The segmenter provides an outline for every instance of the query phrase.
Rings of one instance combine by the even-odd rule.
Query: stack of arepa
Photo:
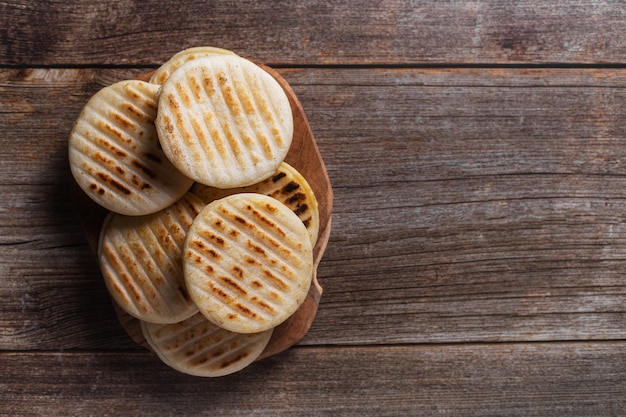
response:
[[[69,137],[69,159],[72,175],[85,194],[108,211],[99,239],[98,258],[105,283],[118,309],[139,321],[145,341],[164,363],[181,372],[201,376],[221,376],[238,371],[256,360],[268,344],[274,328],[285,321],[303,304],[312,282],[314,248],[320,227],[317,200],[305,177],[284,161],[293,139],[294,121],[288,97],[279,83],[258,65],[227,50],[201,46],[180,51],[153,73],[149,81],[124,80],[102,88],[88,101],[79,116]]]

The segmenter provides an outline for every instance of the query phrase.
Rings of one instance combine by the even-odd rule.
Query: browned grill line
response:
[[[232,135],[228,135],[225,128],[229,125],[228,120],[224,123],[217,123],[220,126],[221,132],[228,143],[232,155],[239,165],[241,167],[245,167],[246,163],[242,159],[242,155],[246,153],[241,151],[242,144],[235,138],[231,139]],[[213,85],[216,86],[216,91],[221,92],[212,96],[227,108],[230,109],[231,107],[227,102],[224,90],[227,87],[225,82],[223,86],[219,81],[219,77],[211,67],[211,73]],[[234,89],[232,83],[228,83],[232,90]],[[217,106],[213,105],[215,109]]]
[[[141,123],[141,121],[136,119],[136,115],[131,115],[124,113],[117,112],[118,109],[109,105],[105,108],[115,110],[119,116],[123,117],[124,121],[123,122],[131,125],[136,129]],[[115,95],[118,102],[121,103],[134,103],[135,99],[129,96],[129,95],[125,90],[124,94],[116,89],[111,89],[110,92]],[[115,122],[116,126],[123,130],[127,130],[129,126],[120,125],[120,121],[113,117],[104,117],[108,120]],[[146,114],[145,117],[148,120],[154,119],[154,114]],[[154,102],[154,98],[150,97],[147,99]],[[101,106],[97,106],[98,108]]]
[[[156,115],[156,110],[157,106],[156,97],[145,94],[145,91],[138,89],[133,85],[131,85],[130,88],[136,95],[142,96],[140,100],[131,100],[130,103],[134,108],[140,110],[140,111],[144,117],[146,122],[153,121]],[[152,106],[148,105],[148,102],[152,103]]]
[[[220,284],[214,281],[211,282],[225,293],[232,299],[236,299],[238,298],[231,289]],[[236,308],[236,306],[231,303],[222,303],[221,305],[225,306],[231,311],[238,315],[242,314],[240,310]],[[206,256],[203,253],[193,248],[189,248],[194,254],[203,258]],[[201,292],[206,294],[208,292],[204,288],[200,287],[196,284],[192,283],[193,286],[201,291]],[[255,311],[255,314],[259,315],[259,313]],[[212,267],[215,267],[215,265],[211,264]],[[260,314],[261,316],[265,316],[264,314]]]
[[[237,100],[243,112],[246,113],[245,107],[243,104],[242,95],[244,95],[250,103],[254,110],[253,114],[258,114],[258,107],[250,90],[250,86],[247,81],[245,72],[241,67],[237,67],[233,70],[238,71],[238,78],[242,80],[241,85],[242,88],[233,88],[234,96]],[[247,140],[242,137],[246,135],[244,132],[243,136],[240,128],[239,135],[245,147],[250,148],[250,145],[254,145],[255,151],[260,151],[264,153],[263,147],[259,145],[258,141],[254,141],[254,136]],[[247,127],[249,132],[253,132],[253,135],[256,135],[256,131],[251,124],[249,116],[240,118],[245,121]],[[247,152],[249,162],[247,163],[254,165],[254,161],[252,159],[252,152]]]
[[[172,109],[174,120],[171,120],[174,129],[176,129],[178,138],[173,140],[182,140],[186,146],[189,146],[192,150],[194,146],[187,144],[187,140],[193,140],[196,149],[202,149],[201,143],[197,135],[193,135],[193,137],[187,139],[184,131],[188,131],[190,127],[193,131],[194,127],[188,116],[187,110],[182,112],[178,109]],[[173,96],[178,103],[183,102],[181,95],[181,90],[186,88],[179,83],[175,85],[176,88],[169,94]],[[186,163],[193,168],[193,162],[188,154],[184,156]],[[178,119],[185,123],[182,126],[175,122]],[[185,91],[185,94],[192,95],[190,91]],[[181,144],[175,146],[177,147],[181,145]]]
[[[202,113],[202,119],[198,121],[199,125],[190,121],[198,139],[198,143],[202,143],[204,146],[203,148],[208,155],[207,162],[213,169],[217,169],[217,164],[222,163],[219,169],[223,169],[223,161],[217,149],[213,138],[211,134],[211,130],[210,126],[214,127],[217,121],[217,117],[211,116],[213,112],[212,103],[202,83],[192,76],[187,76],[188,83],[193,83],[197,89],[199,94],[203,95],[206,99],[204,108],[200,104],[199,98],[194,104],[197,112]]]
[[[140,310],[145,310],[140,308],[137,301],[134,296],[130,296],[129,291],[132,293],[138,293],[146,299],[145,289],[136,282],[134,282],[130,279],[133,275],[130,271],[127,257],[122,255],[122,254],[118,249],[118,241],[127,251],[130,249],[125,238],[120,231],[114,230],[111,237],[112,245],[110,248],[116,257],[121,261],[121,265],[124,271],[129,278],[128,282],[125,280],[120,280],[116,282],[122,285],[126,291],[126,295],[134,307]],[[129,285],[134,289],[134,291],[130,290]]]
[[[265,112],[259,110],[259,108],[266,108],[271,114],[273,127],[280,133],[280,129],[277,128],[278,120],[273,108],[269,103],[271,102],[270,97],[265,89],[265,83],[259,81],[256,74],[247,74],[244,72],[244,77],[249,88],[255,108],[255,114],[260,115],[259,120],[262,126],[265,130],[265,134],[259,134],[262,132],[256,131],[257,139],[263,142],[263,147],[264,152],[268,158],[272,158],[276,151],[276,148],[272,144],[271,138],[276,136],[272,134],[272,128],[268,126],[269,122],[265,118]],[[282,146],[282,137],[279,133],[276,137],[277,138],[276,143],[279,147]],[[249,77],[253,78],[252,83],[249,78]]]
[[[129,237],[131,241],[134,241],[141,245],[144,251],[147,255],[149,257],[147,261],[137,258],[135,252],[131,250],[131,253],[135,258],[136,263],[144,274],[146,279],[144,280],[145,286],[144,290],[148,291],[151,287],[153,293],[158,297],[161,304],[167,307],[169,307],[165,297],[161,288],[154,283],[152,274],[148,269],[147,262],[152,262],[154,269],[163,275],[163,272],[158,263],[154,258],[152,252],[147,248],[143,239],[139,233],[135,228],[131,228],[129,232],[133,234],[132,238]],[[168,279],[164,279],[166,287],[172,290],[171,284]],[[148,299],[149,301],[153,299]]]
[[[102,169],[104,172],[112,177],[112,179],[123,185],[126,189],[133,191],[137,188],[124,179],[119,177],[118,175],[114,175],[113,169],[97,161],[93,158],[90,158],[90,162]],[[86,171],[84,172],[91,178],[101,187],[107,189],[109,193],[115,195],[119,195],[119,189],[116,188],[110,185],[106,182],[101,180],[96,176],[97,174],[95,169],[93,173]],[[127,202],[130,206],[137,207],[134,203],[133,199],[128,199]],[[141,195],[137,194],[138,198],[143,200]],[[140,204],[141,200],[136,202]],[[84,152],[82,152],[84,156]]]
[[[259,316],[269,319],[271,316],[266,313],[263,309],[260,309],[256,302],[249,297],[246,297],[247,301],[254,304],[255,309],[254,313]],[[208,240],[199,235],[198,237],[206,247],[210,247],[217,251],[222,256],[227,258],[226,252],[222,251]],[[225,286],[217,281],[213,281],[213,284],[223,291],[227,293],[234,298],[239,298],[230,287]],[[231,272],[227,270],[218,263],[211,263],[211,267],[220,271],[225,276],[233,276]],[[249,284],[243,281],[237,280],[237,284],[246,286],[244,289],[247,294],[254,292]],[[197,251],[195,253],[199,255],[203,254]],[[270,305],[275,309],[278,307],[274,305]],[[232,310],[236,312],[240,311],[236,309]],[[264,299],[269,305],[271,303]],[[231,261],[233,258],[228,257]],[[251,305],[247,305],[248,307],[252,307]]]
[[[214,129],[209,129],[207,136],[215,148],[215,154],[219,156],[209,161],[220,171],[225,170],[225,165],[236,158],[233,150],[229,144],[227,147],[227,140],[225,131],[216,114],[215,94],[210,96],[203,84],[201,90],[203,92],[210,107],[206,110],[212,114],[211,121],[211,127]],[[209,70],[209,74],[213,87],[217,83],[212,70]],[[217,135],[213,136],[210,132],[210,130],[216,131]],[[206,115],[204,119],[206,124]],[[217,167],[218,163],[221,166]]]
[[[217,328],[215,331],[211,332],[211,335],[221,331],[229,336],[216,345],[210,346],[206,346],[202,349],[198,349],[197,353],[185,359],[187,364],[192,364],[197,358],[207,354],[207,352],[213,349],[217,349],[222,346],[236,338],[238,335],[234,333],[228,332],[222,329]],[[216,358],[211,358],[202,366],[211,368],[218,361],[217,359],[222,357],[229,353],[228,349],[224,349],[224,354],[220,355]],[[197,343],[197,339],[195,339],[196,345]],[[189,344],[185,345],[189,347]]]
[[[155,242],[158,244],[159,248],[163,253],[164,257],[166,258],[165,265],[161,269],[163,272],[163,268],[167,268],[168,266],[177,271],[182,273],[181,265],[177,263],[172,259],[168,250],[161,241],[158,237],[158,235],[153,228],[157,223],[169,232],[169,229],[165,225],[163,221],[162,216],[161,216],[154,220],[156,220],[155,222],[151,222],[146,228],[148,233],[150,233]],[[180,251],[180,247],[177,243],[176,245]]]
[[[283,258],[267,245],[259,240],[260,233],[251,230],[247,228],[245,229],[240,227],[230,219],[224,219],[227,224],[244,234],[250,240],[254,243],[263,248],[263,250],[271,254],[273,258],[283,265],[287,269],[289,269],[292,274],[295,274],[293,270],[285,263],[280,260]],[[289,289],[290,289],[291,280],[281,273],[279,274],[283,279],[283,285]],[[249,250],[243,245],[240,247],[253,258],[257,255]],[[282,293],[286,293],[289,290],[283,290],[273,285],[271,286]],[[228,207],[238,212],[243,218],[247,217],[233,207]],[[231,213],[230,217],[234,218]]]
[[[293,240],[289,233],[287,233],[281,228],[279,223],[274,222],[276,228],[280,229],[284,236],[278,236],[273,226],[269,228],[270,232],[266,229],[261,230],[256,227],[254,229],[250,228],[246,229],[252,231],[257,238],[257,243],[262,242],[267,242],[271,240],[272,245],[265,243],[262,246],[271,252],[278,261],[282,260],[284,256],[288,256],[293,259],[293,252],[297,252],[296,246],[298,242]],[[255,224],[255,221],[250,221],[251,216],[246,212],[234,206],[229,207],[241,217],[245,219],[248,224]],[[288,267],[288,263],[282,263],[287,267]]]
[[[193,317],[194,323],[190,326],[186,326],[172,335],[165,338],[160,338],[159,342],[166,344],[182,339],[186,339],[185,334],[203,334],[203,336],[208,338],[220,330],[218,326],[211,326],[207,324],[208,320],[200,314]],[[177,354],[186,349],[191,345],[197,343],[198,339],[197,337],[186,340],[186,343],[180,345],[168,351]],[[208,326],[212,327],[208,333],[202,331]]]
[[[245,343],[241,343],[234,349],[228,347],[224,349],[223,353],[217,356],[212,358],[207,364],[213,366],[227,358],[237,357],[236,355],[240,352],[249,349],[249,344],[255,343],[258,336],[255,334],[256,337],[246,337]],[[243,338],[242,334],[235,334],[218,345],[219,346],[225,346],[227,341],[228,342],[237,337]],[[240,361],[235,361],[231,363],[239,362]],[[224,366],[220,366],[221,369]],[[248,356],[249,352],[246,356]]]

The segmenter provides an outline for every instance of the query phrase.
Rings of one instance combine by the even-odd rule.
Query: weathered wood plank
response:
[[[324,292],[316,320],[302,345],[601,339],[624,339],[626,334],[626,284],[622,278],[626,265],[626,230],[623,206],[626,196],[626,127],[622,124],[626,110],[626,70],[496,69],[416,70],[287,69],[280,71],[291,82],[306,111],[335,188],[334,220],[330,243],[318,273]],[[0,192],[3,197],[0,213],[0,348],[5,349],[133,349],[132,345],[118,328],[93,258],[89,254],[69,201],[66,140],[74,119],[90,95],[105,84],[138,74],[138,70],[29,69],[0,71],[0,126],[11,126],[0,137]]]
[[[308,0],[295,5],[287,1],[260,2],[251,0],[172,3],[139,3],[127,0],[104,2],[94,0],[75,2],[36,2],[22,0],[0,3],[0,63],[7,65],[129,65],[136,66],[157,65],[184,47],[209,44],[235,50],[244,55],[270,64],[293,65],[358,65],[509,64],[513,63],[552,64],[605,64],[624,63],[626,59],[626,10],[620,1],[610,0],[587,2],[571,0],[556,2],[538,2],[527,0],[454,2],[385,0],[374,2],[329,2],[325,0]]]
[[[150,353],[46,353],[8,352],[0,353],[0,368],[4,371],[0,383],[0,414],[9,416],[72,415],[122,416],[129,415],[154,415],[165,416],[188,415],[235,416],[263,415],[364,416],[431,415],[458,416],[544,416],[548,415],[587,416],[621,416],[626,406],[626,365],[623,354],[624,342],[609,343],[519,344],[331,348],[297,348],[255,364],[239,373],[218,379],[205,379],[183,375],[169,369]]]

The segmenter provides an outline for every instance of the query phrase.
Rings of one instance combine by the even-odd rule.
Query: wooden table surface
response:
[[[83,1],[0,1],[0,415],[5,416],[319,416],[626,416],[626,5],[619,1],[344,1]],[[90,96],[104,86],[154,69],[180,49],[203,45],[219,46],[273,67],[290,83],[303,105],[334,188],[333,229],[317,278],[325,289],[311,330],[295,347],[224,378],[197,378],[175,372],[130,340],[117,321],[95,259],[91,255],[70,200],[67,139],[75,118]]]

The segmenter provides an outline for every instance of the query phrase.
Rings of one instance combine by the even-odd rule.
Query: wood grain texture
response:
[[[614,69],[600,70],[389,70],[283,70],[305,108],[337,193],[334,228],[317,277],[325,290],[318,316],[301,344],[362,344],[491,341],[619,339],[626,338],[624,269],[626,257],[623,205],[626,194],[621,184],[626,173],[626,132],[622,122],[626,101],[623,88],[626,72]],[[1,186],[6,199],[2,215],[2,275],[11,278],[0,282],[3,299],[1,345],[7,349],[133,348],[121,338],[94,260],[89,255],[67,192],[66,138],[80,106],[100,84],[135,74],[132,70],[5,70],[0,90],[5,97],[21,97],[21,113],[12,105],[0,115],[0,123],[12,125],[11,133],[0,139],[0,145],[6,150],[1,177],[15,182]],[[21,160],[18,152],[31,152],[31,161]]]
[[[369,2],[306,0],[301,2],[195,1],[20,1],[0,2],[0,381],[0,415],[310,415],[623,416],[625,411],[626,269],[626,187],[626,9],[621,1],[379,1]],[[208,45],[221,46],[277,68],[297,94],[309,121],[335,191],[332,234],[317,276],[325,291],[309,333],[295,346],[226,379],[201,380],[173,372],[128,337],[118,322],[68,196],[67,135],[86,100],[102,86],[149,71],[186,46]]]
[[[255,364],[239,373],[216,379],[199,379],[178,373],[164,366],[154,355],[147,353],[0,353],[3,377],[0,381],[0,414],[25,416],[54,415],[96,415],[103,416],[140,415],[175,416],[182,415],[239,416],[365,416],[431,415],[454,416],[525,416],[567,415],[571,417],[621,416],[626,405],[626,369],[620,343],[605,343],[456,345],[438,346],[363,347],[350,349],[324,347],[294,349]],[[30,385],[22,384],[24,368],[29,369]]]
[[[503,64],[520,63],[543,64],[611,64],[625,62],[626,10],[620,1],[581,2],[574,0],[555,2],[482,0],[469,2],[384,0],[362,3],[310,0],[294,4],[288,1],[261,2],[250,0],[230,2],[215,1],[159,2],[146,3],[129,0],[103,2],[95,0],[48,3],[21,0],[0,3],[0,28],[4,28],[0,50],[0,62],[13,65],[110,65],[155,66],[185,47],[209,44],[233,50],[271,65],[366,65]]]

